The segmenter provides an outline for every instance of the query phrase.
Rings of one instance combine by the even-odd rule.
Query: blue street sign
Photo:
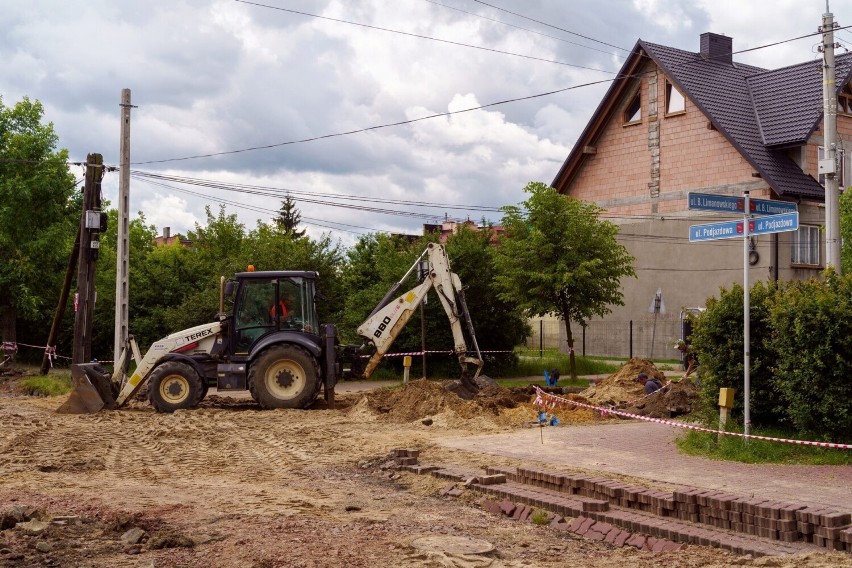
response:
[[[718,211],[723,212],[742,213],[744,209],[744,199],[740,197],[688,192],[688,209],[693,210]],[[796,212],[797,204],[781,201],[751,198],[749,209],[752,214],[761,215],[773,215]]]
[[[718,195],[688,192],[688,208],[691,210],[701,210],[731,212],[742,212],[744,207],[743,203],[743,199],[731,196]]]
[[[713,240],[738,237],[743,236],[744,230],[743,221],[728,221],[697,225],[690,226],[689,238],[690,242]],[[755,235],[799,230],[798,212],[792,212],[749,220],[749,235]]]
[[[742,236],[743,230],[742,221],[728,221],[690,226],[689,237],[690,242],[713,240],[738,237]]]
[[[752,221],[749,228],[750,234],[764,234],[793,231],[799,230],[799,219],[798,212],[787,213],[757,218]]]

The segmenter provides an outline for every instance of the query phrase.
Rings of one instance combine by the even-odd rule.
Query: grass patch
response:
[[[517,366],[505,374],[506,377],[518,377],[541,376],[543,382],[543,371],[558,368],[561,374],[560,382],[567,377],[569,370],[569,360],[568,355],[554,350],[545,350],[543,356],[528,352],[519,355],[519,361]],[[575,356],[576,371],[578,375],[585,375],[612,374],[619,369],[620,365],[589,357]]]
[[[536,385],[543,388],[546,386],[543,376],[542,378],[534,380],[522,377],[496,379],[499,385],[506,388],[521,387],[526,387],[530,385]],[[585,388],[589,386],[589,380],[580,378],[574,381],[563,375],[558,382],[558,387],[563,387],[572,386]]]
[[[847,450],[795,445],[788,443],[749,439],[747,442],[739,436],[721,436],[721,440],[717,440],[717,434],[694,431],[688,431],[676,440],[677,447],[686,454],[721,460],[749,463],[793,464],[808,465],[852,465],[852,451]],[[789,432],[769,431],[764,430],[758,431],[752,430],[752,434],[757,435],[784,438],[792,438]]]
[[[72,385],[70,375],[50,375],[46,376],[40,376],[26,377],[20,381],[20,387],[23,392],[32,396],[57,396],[66,394],[71,391]]]

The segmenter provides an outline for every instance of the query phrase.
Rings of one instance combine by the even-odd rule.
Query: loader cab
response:
[[[234,355],[248,355],[257,342],[271,334],[286,332],[316,336],[316,343],[319,343],[319,330],[314,298],[317,273],[313,271],[259,271],[236,273],[231,339]]]

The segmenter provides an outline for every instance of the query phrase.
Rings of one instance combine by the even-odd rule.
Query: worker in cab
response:
[[[283,318],[289,317],[289,314],[285,300],[282,297],[278,302],[278,303],[271,306],[269,311],[272,318],[275,319],[276,316]]]

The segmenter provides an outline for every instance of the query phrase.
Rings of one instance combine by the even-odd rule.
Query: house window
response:
[[[838,112],[846,114],[852,114],[852,87],[850,84],[846,84],[838,96],[837,100],[838,108]]]
[[[847,180],[845,174],[845,160],[844,151],[841,149],[836,149],[836,161],[838,165],[838,169],[835,176],[838,181],[838,187],[842,188],[846,188]],[[824,147],[818,147],[818,160],[825,160],[826,152]],[[819,174],[818,179],[819,183],[824,186],[825,184],[825,174]]]
[[[800,225],[799,229],[792,233],[791,263],[795,265],[809,265],[820,266],[820,229],[818,226],[804,225]]]
[[[628,124],[640,122],[642,118],[641,111],[641,98],[639,93],[637,93],[625,110],[624,115],[624,123]]]
[[[682,94],[670,82],[666,81],[666,115],[685,111],[685,100]]]

